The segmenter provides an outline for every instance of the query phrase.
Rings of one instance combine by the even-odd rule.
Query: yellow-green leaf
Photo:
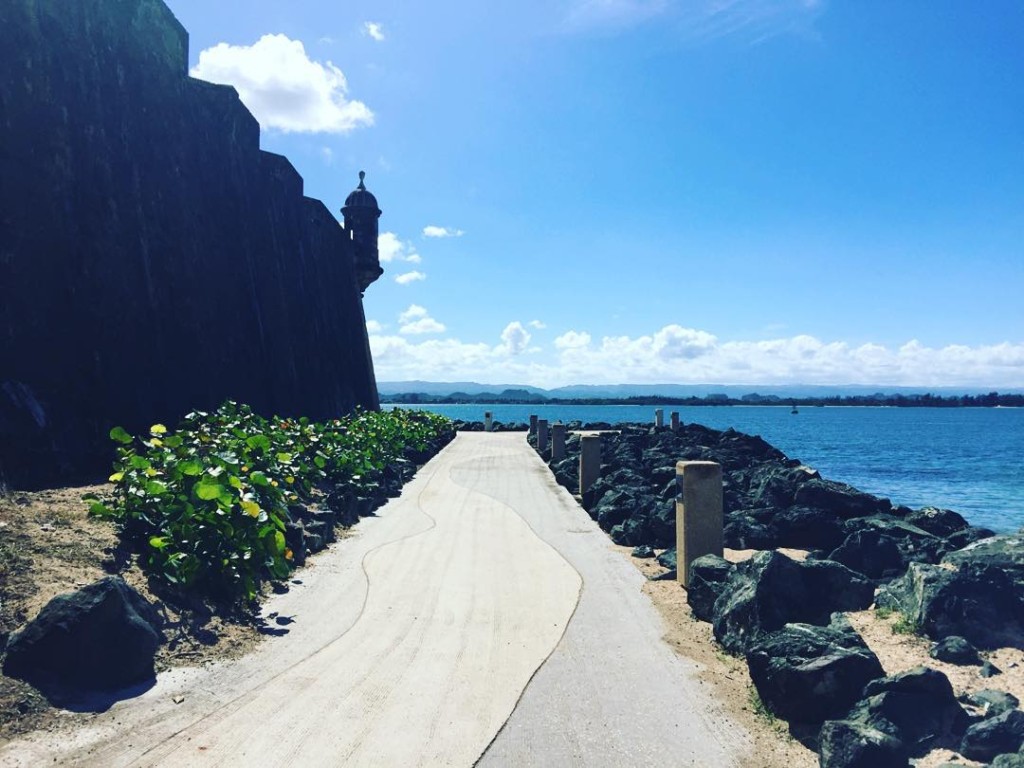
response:
[[[223,486],[218,483],[200,482],[194,486],[194,490],[197,497],[203,500],[210,500],[217,499],[224,491]]]
[[[166,434],[167,430],[166,426],[162,424],[153,424],[150,429],[150,433],[153,435],[161,435]]]
[[[124,477],[124,472],[116,472],[109,476],[108,481],[113,483],[117,483],[122,481]]]
[[[247,514],[255,518],[259,516],[260,512],[260,508],[258,504],[252,501],[242,501],[241,504],[243,511]]]

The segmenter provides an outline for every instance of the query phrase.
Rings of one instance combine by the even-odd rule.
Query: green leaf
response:
[[[276,454],[277,461],[281,463],[287,464],[291,463],[292,459],[292,454],[283,452]]]
[[[249,474],[249,479],[255,486],[265,487],[270,485],[270,481],[263,472],[257,471]]]
[[[158,496],[166,492],[167,486],[162,481],[152,480],[147,483],[146,488],[147,493],[151,495]]]
[[[197,461],[185,461],[180,464],[179,468],[182,474],[186,476],[197,476],[203,473],[202,465]]]
[[[166,437],[163,441],[164,445],[173,449],[179,448],[183,443],[183,438],[178,435],[173,435]]]
[[[195,493],[198,498],[208,501],[217,499],[226,491],[220,483],[201,481],[195,485]]]
[[[314,463],[319,469],[323,469],[326,465],[326,459],[322,455],[318,454],[314,458]]]
[[[123,444],[131,443],[133,438],[120,426],[117,426],[109,431],[109,437],[116,442]]]
[[[168,544],[166,537],[152,536],[149,540],[150,546],[158,550],[163,550]]]
[[[129,460],[130,465],[135,469],[139,470],[143,470],[147,469],[151,466],[151,462],[143,456],[133,455]]]
[[[90,515],[101,518],[106,518],[114,516],[115,512],[101,502],[96,502],[90,505],[89,510]]]
[[[246,443],[251,449],[261,451],[268,451],[271,446],[271,441],[266,435],[260,434],[247,438]]]
[[[117,472],[109,476],[108,481],[112,483],[118,483],[123,481],[125,473],[122,471]]]

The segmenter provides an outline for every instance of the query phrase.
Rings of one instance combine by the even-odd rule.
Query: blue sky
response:
[[[364,298],[378,379],[474,380],[489,383],[785,383],[1024,387],[1024,7],[1016,0],[842,3],[818,0],[525,0],[514,2],[355,3],[167,0],[190,34],[193,75],[234,85],[262,125],[262,148],[286,155],[305,179],[307,194],[338,210],[362,168],[382,207],[384,274]]]

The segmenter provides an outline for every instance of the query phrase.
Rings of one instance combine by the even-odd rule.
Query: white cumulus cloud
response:
[[[427,317],[429,314],[427,309],[419,305],[412,304],[399,315],[399,322],[404,324],[417,319]]]
[[[923,391],[938,387],[1019,389],[1024,381],[1024,341],[972,346],[960,345],[929,346],[914,339],[898,346],[873,343],[853,345],[841,340],[823,340],[806,333],[764,340],[724,340],[707,331],[670,324],[646,334],[594,337],[586,330],[570,330],[557,337],[546,351],[531,346],[530,332],[516,320],[505,327],[497,344],[448,338],[432,338],[414,342],[412,330],[399,335],[375,335],[370,338],[377,375],[383,379],[475,380],[487,383],[521,383],[548,387],[584,383],[676,383],[757,385],[782,384],[833,385],[859,384],[918,387]],[[402,314],[403,327],[431,318],[426,309],[413,304]],[[424,322],[422,333],[442,333]]]
[[[366,320],[366,326],[367,332],[373,334],[378,334],[384,331],[385,326],[378,321],[374,320]]]
[[[363,26],[363,34],[368,36],[378,42],[383,42],[386,38],[383,30],[383,26],[377,22],[366,21]]]
[[[450,228],[433,225],[424,226],[423,232],[423,236],[429,238],[439,238],[460,237],[464,235],[464,231],[460,229]]]
[[[404,335],[417,335],[443,333],[447,327],[431,317],[429,312],[425,307],[412,303],[407,309],[400,313],[398,320],[400,325],[399,332]]]
[[[529,321],[528,325],[532,328],[537,330],[541,330],[546,329],[547,325],[543,322],[537,319]]]
[[[509,354],[518,355],[526,350],[531,339],[531,335],[519,321],[513,321],[508,324],[501,334],[501,339],[503,347]]]
[[[380,262],[393,262],[391,261],[414,263],[421,263],[421,256],[416,252],[415,247],[411,242],[403,241],[393,232],[382,232],[378,238],[378,245]]]
[[[373,113],[363,102],[348,99],[348,83],[342,71],[329,61],[323,63],[310,59],[301,40],[293,40],[282,34],[265,35],[249,47],[220,43],[201,52],[197,65],[189,72],[192,76],[206,81],[234,86],[243,102],[264,128],[274,128],[285,132],[344,133],[373,123]]]
[[[588,346],[591,341],[591,336],[585,332],[578,332],[571,330],[554,339],[554,346],[559,349],[574,349]]]
[[[431,317],[425,317],[403,325],[400,329],[400,333],[408,335],[417,335],[437,333],[442,333],[446,330],[446,326]]]
[[[394,279],[397,284],[404,285],[417,281],[421,281],[426,279],[426,275],[419,271],[411,271],[397,275]]]

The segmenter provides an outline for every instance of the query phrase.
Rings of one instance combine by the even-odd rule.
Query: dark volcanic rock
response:
[[[930,637],[937,640],[953,635],[962,636],[980,648],[989,649],[1010,646],[1024,649],[1024,598],[1007,572],[979,561],[970,561],[957,570],[913,563],[905,575],[881,590],[876,601],[878,605],[899,610],[912,623]]]
[[[963,637],[951,635],[935,643],[930,650],[930,655],[937,660],[960,665],[980,665],[982,662],[975,647]]]
[[[805,549],[822,549],[828,551],[838,547],[843,541],[845,537],[842,519],[830,511],[804,506],[795,506],[776,511],[768,522],[778,546]]]
[[[119,577],[108,576],[75,592],[57,596],[44,606],[39,615],[11,637],[3,669],[5,674],[28,681],[47,693],[111,691],[154,679],[154,655],[161,641],[158,616],[151,605]]]
[[[1024,750],[1014,753],[997,755],[990,764],[988,768],[1024,768]]]
[[[794,496],[794,504],[822,509],[844,519],[867,516],[889,512],[892,504],[888,501],[863,492],[846,484],[817,478],[813,478],[799,485]]]
[[[882,533],[896,542],[906,562],[937,563],[951,547],[945,540],[892,515],[885,514],[853,519],[845,524],[844,529],[848,534],[870,531]]]
[[[646,545],[642,545],[635,548],[632,552],[632,556],[637,558],[646,559],[655,558],[655,553],[654,549]]]
[[[956,745],[968,723],[968,716],[956,700],[948,678],[940,672],[929,668],[918,667],[907,672],[873,681],[864,689],[864,699],[853,708],[847,717],[893,736],[903,743],[912,754],[922,754],[938,744]]]
[[[675,546],[672,546],[657,556],[657,562],[663,567],[671,569],[677,569],[677,551]]]
[[[965,697],[969,703],[983,710],[984,718],[992,717],[1018,708],[1020,704],[1019,700],[1013,695],[1003,691],[990,689],[984,689]]]
[[[1002,670],[1000,669],[990,661],[986,660],[981,666],[978,675],[983,678],[990,678],[1002,674]]]
[[[735,569],[735,565],[715,555],[705,555],[691,562],[687,592],[687,600],[695,617],[701,621],[712,622],[715,603],[727,587],[727,583]]]
[[[862,576],[839,564],[827,561],[811,562],[798,562],[780,553],[771,551],[759,553],[736,568],[715,605],[713,621],[715,637],[730,653],[743,653],[761,634],[774,631],[791,622],[826,625],[834,611],[859,610],[869,607],[873,598],[874,587]]]
[[[968,528],[969,524],[962,516],[951,510],[929,507],[913,511],[904,516],[905,521],[936,536],[946,538],[953,534]]]
[[[994,537],[996,535],[994,531],[990,529],[975,526],[971,526],[963,530],[954,533],[947,537],[946,541],[950,546],[950,551],[956,551],[980,540]]]
[[[782,508],[793,505],[798,487],[809,480],[814,479],[820,479],[819,473],[811,468],[801,465],[795,466],[769,466],[760,471],[750,482],[750,497],[756,504],[768,507]]]
[[[907,768],[909,764],[909,755],[903,744],[898,740],[863,723],[847,720],[838,720],[825,722],[819,735],[819,768]]]
[[[751,677],[762,701],[769,710],[781,718],[799,723],[820,723],[825,720],[841,718],[860,697],[865,685],[884,674],[878,659],[844,618],[837,614],[828,627],[794,623],[764,637],[752,645],[747,657]]]
[[[896,539],[878,530],[858,530],[848,536],[841,546],[832,551],[828,559],[842,564],[872,579],[878,580],[896,577],[905,570],[906,565],[903,554]]]
[[[1010,535],[991,537],[972,543],[961,549],[950,553],[943,558],[943,562],[960,567],[968,564],[985,565],[1004,571],[1014,582],[1019,593],[1024,594],[1024,532]]]
[[[742,511],[730,514],[726,517],[723,536],[725,546],[734,549],[770,549],[778,546],[778,540],[776,535],[769,526],[761,522],[753,516]]]
[[[964,757],[972,760],[989,761],[1001,754],[1017,752],[1024,746],[1024,711],[1014,709],[984,720],[971,726],[964,735],[959,750]]]

